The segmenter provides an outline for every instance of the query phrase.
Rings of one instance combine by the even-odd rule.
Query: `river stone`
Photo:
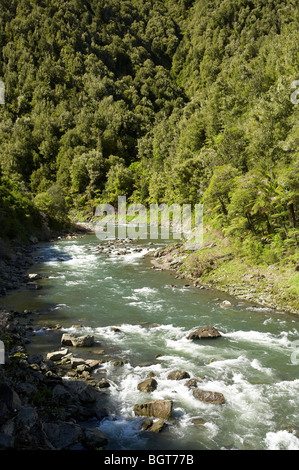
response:
[[[90,369],[94,369],[98,366],[100,362],[99,360],[88,359],[84,362],[89,366]]]
[[[157,433],[161,432],[165,426],[165,420],[162,418],[161,417],[158,421],[154,422],[151,426],[147,428],[147,431]]]
[[[85,360],[82,358],[75,357],[71,357],[71,365],[74,369],[75,368],[81,365],[85,364]]]
[[[151,416],[159,418],[169,419],[171,415],[173,406],[173,402],[170,400],[153,400],[155,401],[146,402],[139,404],[134,404],[134,411],[137,416],[146,416],[150,417]]]
[[[96,385],[100,388],[108,388],[110,387],[110,383],[109,382],[106,378],[102,378],[101,380],[96,383]]]
[[[152,392],[157,388],[157,384],[158,385],[156,380],[152,378],[150,378],[138,384],[137,389],[142,392]]]
[[[13,410],[20,410],[22,407],[22,403],[20,398],[16,391],[13,388],[6,384],[0,382],[0,403],[3,403],[8,409]]]
[[[230,301],[226,300],[225,300],[219,305],[224,306],[231,306],[232,305]]]
[[[112,361],[109,363],[113,366],[117,367],[121,367],[125,365],[126,361],[124,360],[115,360],[117,361]]]
[[[221,335],[215,327],[211,326],[206,326],[198,329],[192,332],[188,335],[187,339],[205,339],[216,338],[221,337]]]
[[[81,347],[89,347],[93,345],[94,343],[94,336],[89,335],[77,336],[70,334],[64,333],[61,339],[61,344],[66,346]]]
[[[198,417],[196,417],[192,419],[192,423],[197,426],[204,426],[206,422],[206,420],[203,420],[205,419]]]
[[[65,402],[70,399],[70,394],[63,385],[57,384],[54,388],[52,392],[52,397],[54,401],[61,403]]]
[[[192,378],[186,382],[185,385],[187,387],[190,389],[191,388],[196,388],[198,385],[198,383],[202,382],[200,379],[196,378]]]
[[[182,380],[186,378],[190,378],[190,376],[188,372],[179,370],[175,370],[175,371],[170,372],[167,377],[168,380]]]
[[[81,427],[77,424],[69,422],[57,422],[53,423],[44,423],[44,430],[46,435],[48,439],[56,450],[65,450],[69,449],[76,444],[80,443],[83,433]]]
[[[150,419],[146,419],[142,424],[141,430],[143,431],[147,431],[153,424],[153,419],[149,418]]]
[[[86,447],[91,450],[95,450],[107,444],[108,442],[107,438],[105,436],[99,429],[95,428],[87,428],[83,430],[84,433],[83,442]]]
[[[198,399],[206,403],[215,404],[223,404],[226,402],[222,393],[209,391],[199,389],[195,389],[193,392],[193,396]]]
[[[60,350],[48,353],[47,356],[47,360],[58,361],[59,361],[68,354],[68,350],[66,349],[62,349]]]

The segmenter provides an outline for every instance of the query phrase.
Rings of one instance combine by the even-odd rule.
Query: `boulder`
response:
[[[196,388],[193,392],[193,396],[198,399],[206,403],[215,404],[223,404],[226,402],[222,393],[209,391],[203,390]]]
[[[157,384],[158,385],[156,380],[152,378],[150,378],[138,384],[137,389],[142,392],[152,392],[157,388]]]
[[[116,333],[120,333],[121,331],[119,328],[115,327],[111,327],[110,329],[111,331]]]
[[[232,305],[230,301],[226,300],[224,300],[220,305],[224,307],[229,306],[231,306]]]
[[[24,450],[36,449],[43,450],[53,450],[53,446],[49,441],[44,431],[44,427],[35,408],[28,405],[24,405],[16,417],[15,422],[15,444],[16,448]]]
[[[7,409],[12,410],[20,410],[22,406],[21,400],[18,394],[17,393],[11,386],[4,383],[0,383],[0,403],[1,403],[7,407]]]
[[[186,378],[190,378],[190,376],[188,372],[180,370],[175,370],[170,372],[167,377],[168,380],[182,380]]]
[[[41,279],[41,276],[38,274],[34,273],[30,273],[29,275],[28,273],[28,279],[29,277],[30,281],[33,281]]]
[[[99,360],[88,359],[84,362],[87,364],[90,369],[94,369],[98,366],[100,362]]]
[[[96,385],[100,388],[109,388],[110,386],[110,384],[108,380],[104,378],[102,378]]]
[[[204,426],[206,422],[206,420],[203,420],[205,419],[198,417],[196,417],[191,420],[194,425],[199,426]]]
[[[75,368],[81,365],[84,365],[85,364],[85,360],[82,358],[75,357],[71,357],[71,364],[72,368]]]
[[[117,360],[116,361],[112,361],[109,363],[113,366],[118,367],[125,366],[123,365],[127,362],[124,360]]]
[[[65,346],[82,347],[89,347],[93,345],[94,343],[94,336],[89,335],[77,336],[70,334],[64,333],[61,339],[61,344]]]
[[[77,444],[81,441],[83,434],[81,427],[77,424],[69,422],[57,422],[53,423],[44,423],[44,430],[46,435],[48,439],[52,445],[56,450],[66,450]]]
[[[190,389],[191,388],[196,388],[198,385],[198,383],[201,383],[201,380],[197,378],[192,378],[186,382],[185,385],[187,387]]]
[[[106,437],[105,436],[99,429],[95,428],[87,428],[83,430],[83,438],[82,442],[88,449],[92,450],[96,450],[101,447],[107,444],[108,442]]]
[[[63,385],[59,384],[57,384],[53,389],[52,393],[52,397],[55,402],[59,403],[63,403],[67,402],[70,398],[70,394]]]
[[[212,339],[216,338],[221,337],[221,335],[215,327],[211,326],[206,326],[198,329],[192,332],[188,335],[187,339],[208,339],[212,338]]]
[[[161,432],[165,426],[165,420],[161,418],[160,419],[152,424],[152,425],[147,428],[147,431],[157,433]]]
[[[141,430],[143,431],[147,431],[153,424],[153,419],[149,418],[150,419],[146,419],[142,424]]]
[[[160,418],[169,419],[171,415],[173,407],[173,402],[170,400],[153,400],[155,401],[146,402],[139,404],[134,404],[134,413],[138,416],[142,416],[155,417]]]
[[[48,353],[47,356],[47,360],[58,361],[59,361],[68,354],[68,350],[66,349],[62,349],[60,350]]]

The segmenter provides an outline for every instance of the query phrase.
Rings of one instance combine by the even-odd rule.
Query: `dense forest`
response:
[[[0,219],[2,236],[13,238],[20,232],[25,233],[41,223],[41,211],[55,228],[68,217],[92,217],[99,202],[116,203],[118,195],[126,195],[128,202],[153,203],[204,204],[205,221],[238,244],[257,262],[273,263],[284,258],[297,262],[299,202],[299,106],[291,98],[293,81],[299,80],[299,8],[296,0],[90,0],[0,0],[0,80],[5,84],[5,104],[0,105]]]

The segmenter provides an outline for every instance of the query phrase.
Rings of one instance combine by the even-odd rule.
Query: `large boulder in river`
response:
[[[146,402],[139,404],[134,404],[134,411],[137,416],[146,416],[151,417],[149,416],[160,418],[169,419],[171,415],[173,406],[173,402],[170,400],[153,400],[155,401]]]
[[[61,344],[65,346],[82,347],[89,347],[93,345],[94,343],[94,337],[90,335],[76,336],[72,334],[70,334],[64,333],[61,339]]]
[[[215,404],[224,404],[225,400],[223,394],[218,392],[208,391],[199,389],[195,389],[193,392],[193,396],[198,399],[206,403]]]
[[[186,378],[190,378],[190,376],[188,372],[180,370],[174,370],[176,371],[172,371],[168,374],[167,379],[172,380],[182,380]]]
[[[216,338],[221,337],[221,335],[217,329],[215,327],[211,326],[204,326],[192,332],[188,335],[187,339],[212,339]]]
[[[137,388],[139,391],[146,392],[150,392],[154,391],[157,387],[157,385],[158,385],[156,380],[152,378],[150,378],[138,384]]]

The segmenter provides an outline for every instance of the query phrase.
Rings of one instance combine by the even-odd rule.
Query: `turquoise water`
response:
[[[175,279],[173,273],[154,271],[144,254],[162,243],[150,244],[146,241],[131,243],[130,253],[121,255],[116,247],[110,254],[97,251],[99,240],[93,235],[41,245],[36,252],[36,264],[29,270],[47,277],[39,281],[42,290],[17,292],[1,300],[1,305],[10,305],[19,310],[26,308],[40,311],[39,322],[63,325],[57,334],[74,331],[73,324],[82,324],[83,332],[93,334],[100,345],[114,359],[126,359],[124,367],[114,367],[109,362],[102,366],[111,384],[109,392],[112,414],[98,425],[109,439],[108,449],[174,449],[178,450],[217,449],[294,449],[299,450],[299,423],[298,402],[299,382],[296,356],[299,325],[297,317],[240,301],[213,290],[202,290],[192,286],[185,287],[186,281]],[[150,399],[172,399],[174,404],[173,419],[160,435],[140,432],[142,419],[134,416],[133,405]],[[199,388],[224,393],[225,405],[206,404],[195,399],[183,381],[172,381],[167,379],[168,372],[177,369],[185,370],[193,377],[204,377]],[[204,325],[214,325],[222,335],[220,339],[195,342],[187,339],[188,333]],[[47,330],[38,327],[32,348],[49,350],[52,339]],[[158,388],[148,395],[137,390],[138,383],[147,378],[149,372],[155,372]],[[217,298],[230,300],[233,306],[222,308]],[[195,425],[192,421],[196,416],[203,420],[202,425]],[[121,331],[117,333],[111,331],[111,326],[118,326]],[[132,251],[139,248],[143,251]]]

